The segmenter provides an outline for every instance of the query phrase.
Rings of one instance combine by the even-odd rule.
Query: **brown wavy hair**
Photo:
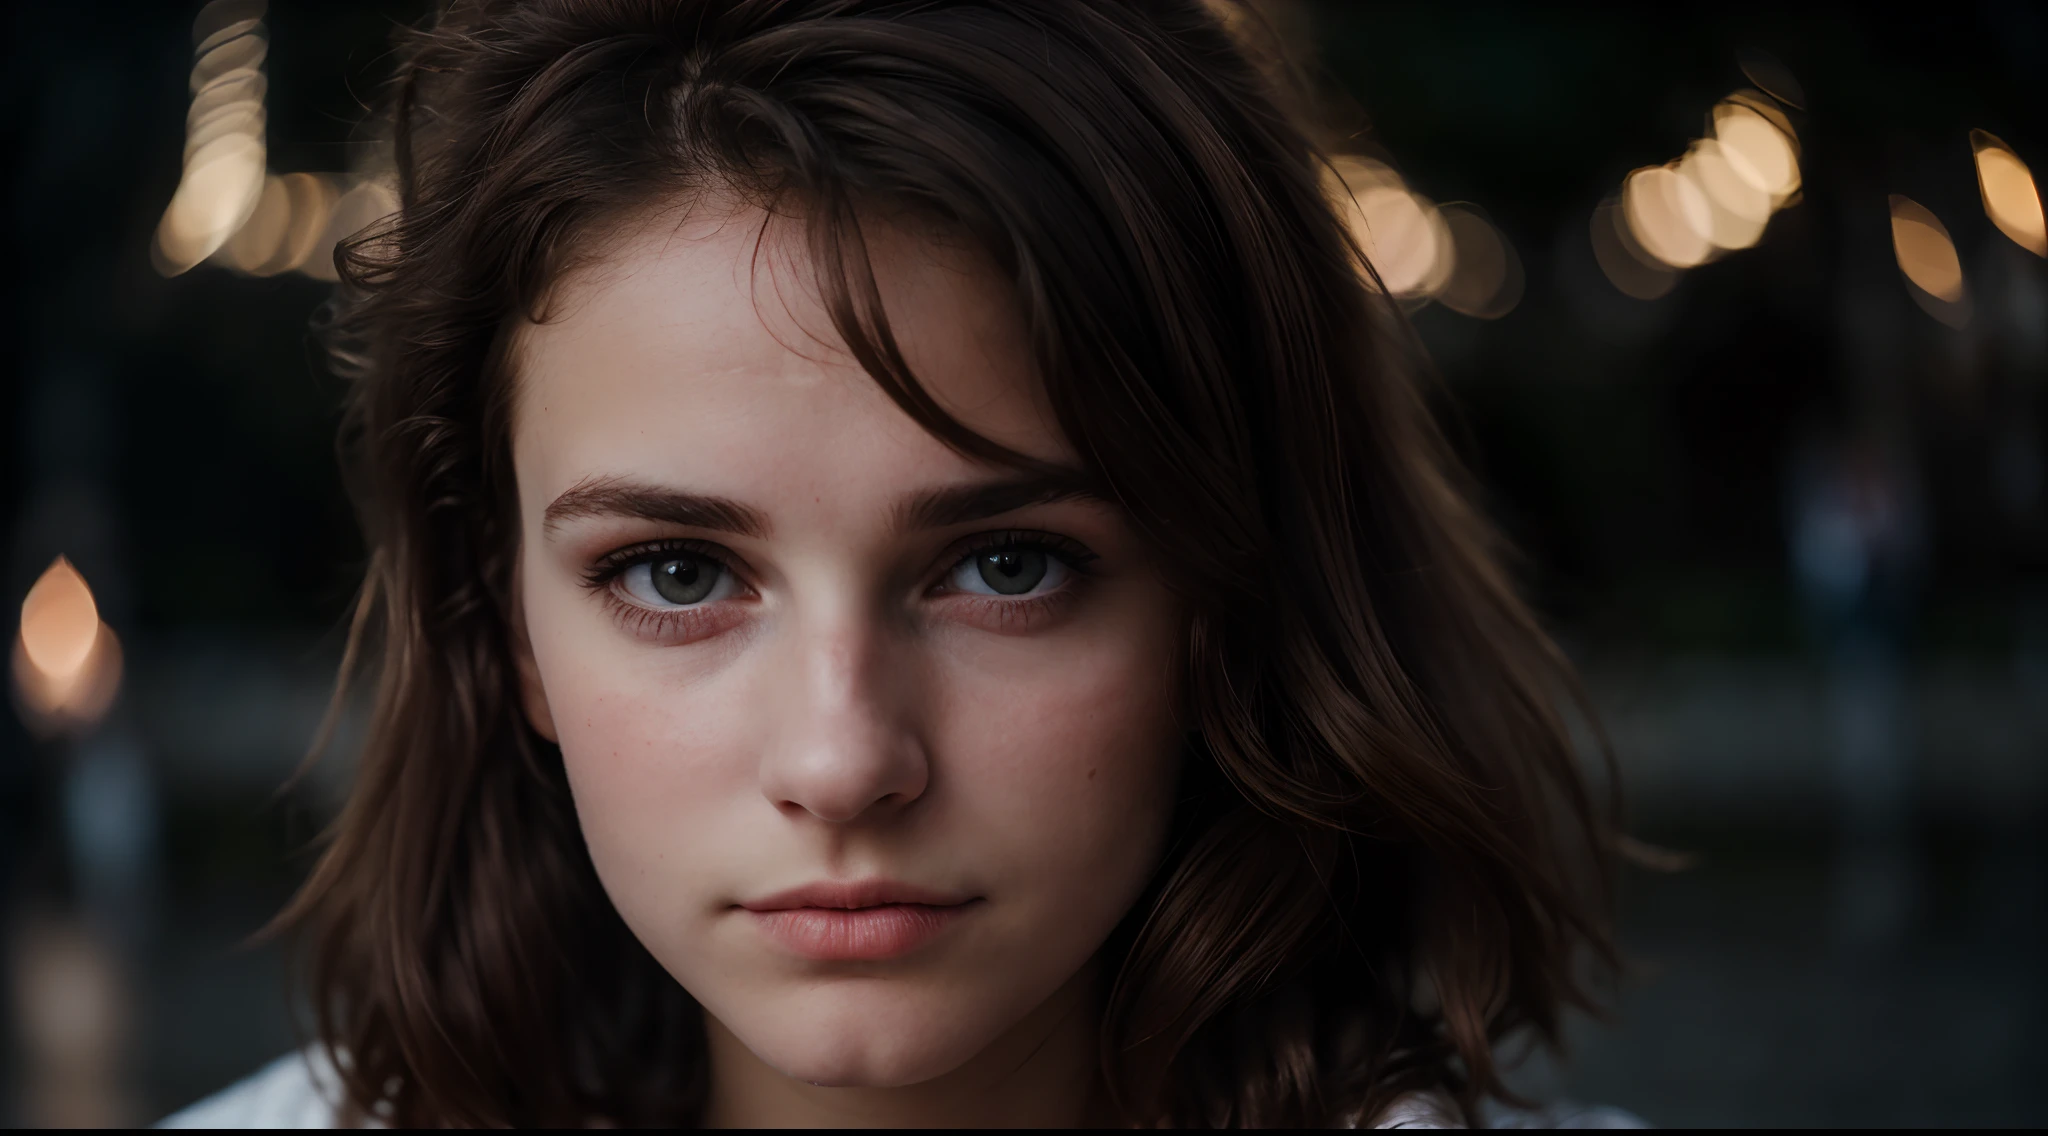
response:
[[[508,448],[513,327],[545,316],[550,287],[633,212],[709,188],[799,212],[833,323],[869,374],[911,417],[958,450],[999,464],[1024,460],[950,420],[912,376],[890,333],[860,238],[869,207],[908,210],[965,235],[989,253],[1010,282],[1059,423],[1107,494],[1129,513],[1191,609],[1185,683],[1193,720],[1173,838],[1149,890],[1108,942],[1100,1075],[1126,1122],[1148,1126],[1330,1125],[1369,1120],[1404,1092],[1438,1090],[1468,1114],[1503,1089],[1494,1048],[1518,1032],[1548,1044],[1615,960],[1610,934],[1614,798],[1581,778],[1567,720],[1579,704],[1570,667],[1524,605],[1426,405],[1411,339],[1323,190],[1325,163],[1263,58],[1231,26],[1252,21],[1195,0],[453,0],[403,41],[388,114],[401,212],[337,254],[345,282],[328,331],[352,390],[343,454],[372,552],[343,671],[373,674],[376,695],[355,788],[310,879],[282,920],[306,946],[319,1038],[340,1055],[351,1110],[407,1125],[695,1124],[707,1090],[701,1012],[612,911],[587,856],[557,751],[521,715],[509,628],[517,530]]]

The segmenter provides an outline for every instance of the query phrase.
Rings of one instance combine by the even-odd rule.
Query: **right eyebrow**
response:
[[[558,496],[544,510],[543,529],[551,534],[564,521],[586,517],[619,517],[668,523],[764,539],[771,529],[766,518],[756,510],[726,498],[692,494],[613,477],[586,479]]]

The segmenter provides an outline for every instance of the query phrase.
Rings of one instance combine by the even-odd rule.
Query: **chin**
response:
[[[938,1007],[930,993],[890,988],[900,984],[883,981],[851,984],[856,990],[812,987],[792,994],[764,1012],[722,1020],[765,1063],[792,1078],[825,1087],[896,1088],[933,1080],[959,1068],[990,1042],[999,1029],[981,1030],[974,1028],[983,1015],[957,1003]]]

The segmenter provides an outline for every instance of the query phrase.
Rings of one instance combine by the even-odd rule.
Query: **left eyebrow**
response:
[[[1026,507],[1072,500],[1106,501],[1090,481],[1077,472],[1062,471],[960,485],[927,491],[912,497],[897,510],[897,526],[904,530],[942,528],[985,520]]]
[[[614,477],[586,479],[556,498],[545,510],[543,527],[550,535],[565,521],[579,517],[602,516],[632,518],[701,528],[759,538],[766,536],[770,528],[765,517],[756,510],[729,499],[675,491]]]

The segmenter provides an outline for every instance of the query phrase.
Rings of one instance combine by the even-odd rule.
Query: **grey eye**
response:
[[[1069,569],[1059,558],[1041,549],[1018,545],[1005,545],[986,549],[962,559],[949,575],[948,584],[956,591],[977,595],[1019,596],[1055,589],[1065,582]]]
[[[693,556],[651,563],[650,572],[656,593],[668,602],[680,605],[696,604],[706,598],[717,583],[722,570],[719,566]]]
[[[1041,550],[1010,547],[991,550],[980,554],[975,558],[980,579],[998,594],[1016,595],[1030,592],[1044,580],[1048,569],[1048,556]]]
[[[619,580],[623,590],[636,601],[651,607],[693,606],[724,597],[733,591],[730,572],[720,563],[707,557],[684,554],[674,554],[663,558],[634,565],[626,570]]]

